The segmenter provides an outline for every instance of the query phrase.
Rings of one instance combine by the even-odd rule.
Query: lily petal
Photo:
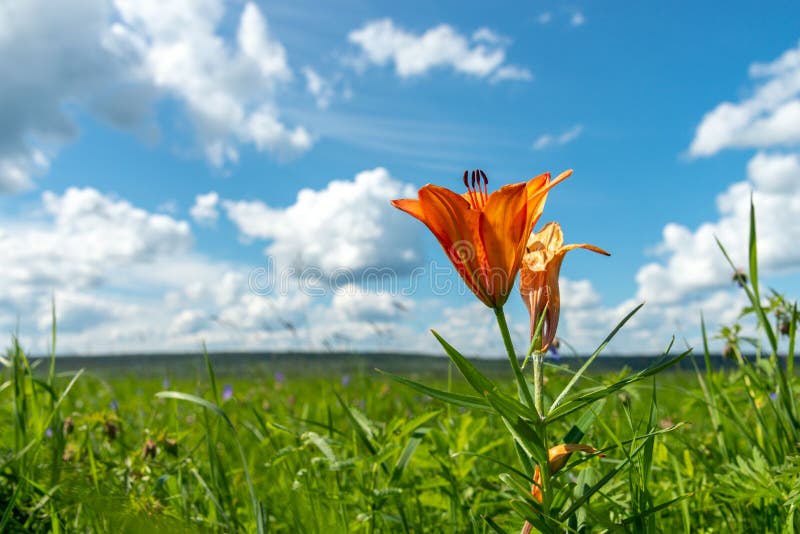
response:
[[[477,231],[479,212],[471,209],[468,202],[459,195],[446,188],[432,185],[428,185],[419,190],[419,200],[424,218],[422,220],[432,232],[459,273],[471,290],[487,305],[491,306],[491,300],[485,289],[476,278],[480,271],[480,265],[486,254],[477,238]]]
[[[579,248],[586,249],[606,256],[610,256],[610,253],[600,248],[593,245],[587,244],[571,244],[565,246],[561,249],[564,253]]]
[[[390,202],[395,207],[411,215],[421,221],[425,223],[424,216],[420,202],[415,199],[397,199]]]
[[[484,272],[485,280],[491,294],[508,294],[520,264],[527,227],[527,205],[526,184],[522,183],[503,187],[490,195],[478,219],[478,234],[486,254],[487,266],[491,266],[491,272]],[[501,306],[505,301],[494,303]]]

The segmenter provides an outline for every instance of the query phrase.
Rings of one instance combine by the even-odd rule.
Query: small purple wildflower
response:
[[[548,349],[552,356],[557,359],[560,358],[560,355],[557,349],[554,344],[551,344]]]
[[[344,374],[341,378],[341,383],[342,387],[348,387],[348,384],[349,386],[351,380],[349,375],[348,374]]]
[[[283,373],[279,371],[274,373],[274,378],[275,382],[281,384],[285,381],[285,377]]]
[[[110,402],[109,407],[112,411],[118,411],[119,409],[119,404],[117,400],[115,399],[114,399]]]
[[[53,437],[53,432],[52,428],[48,427],[45,432],[45,435],[48,439]]]
[[[233,388],[231,384],[225,384],[225,385],[223,389],[221,397],[223,402],[226,401],[230,400],[233,396]]]
[[[170,379],[167,377],[165,377],[162,382],[162,385],[163,389],[169,389],[171,385]]]
[[[771,400],[774,401],[776,401],[778,396],[778,392],[776,390],[775,392],[771,392],[769,395]]]

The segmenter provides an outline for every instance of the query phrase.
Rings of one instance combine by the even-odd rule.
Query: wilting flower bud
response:
[[[143,449],[143,459],[155,459],[157,451],[157,447],[155,442],[151,439],[148,439],[145,443]]]
[[[107,419],[104,424],[104,433],[110,441],[114,441],[120,431],[119,425],[113,420]]]
[[[743,269],[737,269],[732,276],[731,280],[738,285],[743,288],[745,287],[748,281],[747,275]]]
[[[165,451],[169,454],[173,456],[178,456],[178,443],[176,439],[170,438],[165,438],[162,443]]]
[[[784,318],[780,320],[778,327],[779,331],[781,335],[788,336],[790,331],[790,325],[791,327],[789,320],[788,320]]]
[[[66,447],[62,456],[62,460],[66,462],[70,462],[74,459],[76,455],[76,451],[74,445],[70,443]]]
[[[722,354],[723,358],[729,358],[733,357],[734,353],[733,347],[729,344],[726,344],[723,349]]]
[[[63,424],[63,435],[67,435],[71,434],[74,430],[74,424],[72,418],[69,416],[67,416],[64,421]]]

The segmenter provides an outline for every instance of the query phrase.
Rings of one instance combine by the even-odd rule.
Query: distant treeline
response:
[[[246,352],[220,352],[209,355],[217,374],[239,376],[270,376],[278,372],[287,377],[337,375],[348,373],[368,373],[378,369],[406,376],[430,376],[443,377],[447,375],[449,360],[443,356],[402,353],[382,353]],[[56,358],[56,367],[59,372],[81,369],[101,375],[135,375],[153,377],[186,377],[206,373],[203,353],[164,353],[97,356],[61,356]],[[618,372],[625,368],[635,371],[642,370],[655,363],[659,358],[655,356],[599,356],[591,366],[592,374]],[[509,373],[506,359],[470,358],[481,371],[494,376],[504,376]],[[672,369],[690,371],[697,365],[701,370],[705,369],[705,360],[701,355],[684,359]],[[585,362],[585,357],[548,358],[547,363],[577,369]],[[733,368],[736,362],[721,355],[712,355],[710,359],[713,369]],[[47,357],[32,358],[38,361],[40,369],[48,368]]]

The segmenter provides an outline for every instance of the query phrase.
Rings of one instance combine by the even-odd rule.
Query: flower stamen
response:
[[[478,210],[483,209],[488,198],[488,179],[484,171],[477,169],[470,172],[465,170],[464,177],[464,183],[467,189],[467,193],[471,207]]]
[[[477,201],[475,194],[473,190],[475,181],[475,176],[473,170],[472,177],[472,181],[473,187],[471,187],[468,179],[469,171],[465,169],[463,179],[465,186],[467,189],[470,199],[470,203],[474,206],[476,205]]]
[[[483,180],[483,190],[484,194],[488,196],[488,178],[484,171],[479,169],[479,172]]]

